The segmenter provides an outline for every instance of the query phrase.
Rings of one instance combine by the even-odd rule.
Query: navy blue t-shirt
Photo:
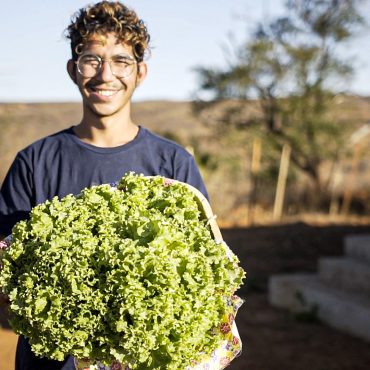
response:
[[[146,175],[159,175],[185,182],[195,187],[208,197],[206,190],[198,169],[193,158],[185,149],[174,142],[156,135],[141,126],[137,135],[131,142],[121,146],[110,148],[101,148],[82,142],[74,133],[73,128],[67,129],[37,141],[18,153],[2,185],[0,196],[0,234],[7,236],[16,222],[27,217],[29,212],[32,207],[56,196],[63,197],[68,194],[78,194],[83,188],[101,184],[117,182],[125,173],[132,171]]]
[[[115,183],[126,173],[132,171],[146,175],[159,175],[185,182],[195,187],[208,197],[203,181],[193,158],[187,151],[176,143],[156,135],[141,126],[137,135],[131,142],[121,146],[110,148],[101,148],[82,142],[75,134],[72,127],[37,141],[18,153],[2,185],[0,195],[0,234],[5,236],[10,234],[15,223],[22,219],[26,219],[32,207],[56,196],[63,197],[68,194],[78,194],[84,188],[105,183]],[[18,343],[16,359],[16,370],[74,370],[73,358],[69,357],[65,363],[43,359],[38,359],[31,351],[27,340],[21,336]]]

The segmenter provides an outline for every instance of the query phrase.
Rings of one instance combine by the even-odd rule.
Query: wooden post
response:
[[[262,144],[260,138],[254,138],[253,143],[252,155],[251,166],[251,187],[249,199],[248,216],[248,224],[250,225],[254,223],[255,210],[257,194],[258,178],[258,174],[260,170],[261,154]]]
[[[285,195],[286,183],[288,172],[290,157],[291,152],[291,148],[288,144],[284,144],[281,157],[279,172],[277,185],[273,213],[273,220],[276,221],[281,219],[283,208],[284,197]]]
[[[261,154],[261,150],[262,146],[261,139],[258,138],[254,138],[253,142],[253,146],[252,161],[251,170],[253,175],[257,175],[260,170]]]

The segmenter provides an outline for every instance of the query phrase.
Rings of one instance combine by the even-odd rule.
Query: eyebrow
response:
[[[119,53],[110,57],[110,59],[113,58],[121,58],[131,60],[135,60],[135,57],[132,55],[125,53]],[[99,53],[87,52],[86,52],[81,54],[83,56],[96,56],[100,58],[104,59]]]
[[[131,54],[120,53],[115,55],[114,55],[110,58],[119,58],[119,57],[132,60],[133,59],[135,59],[134,56],[130,55]]]

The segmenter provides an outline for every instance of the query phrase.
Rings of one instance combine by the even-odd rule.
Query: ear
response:
[[[77,84],[76,67],[76,66],[75,62],[71,59],[67,61],[67,70],[70,77],[75,84]]]
[[[146,77],[147,73],[147,64],[143,62],[140,62],[138,65],[138,70],[136,78],[136,86],[139,86]]]

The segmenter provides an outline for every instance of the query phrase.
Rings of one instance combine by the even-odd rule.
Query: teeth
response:
[[[113,90],[97,90],[97,93],[104,96],[111,96],[115,94],[117,92]]]

